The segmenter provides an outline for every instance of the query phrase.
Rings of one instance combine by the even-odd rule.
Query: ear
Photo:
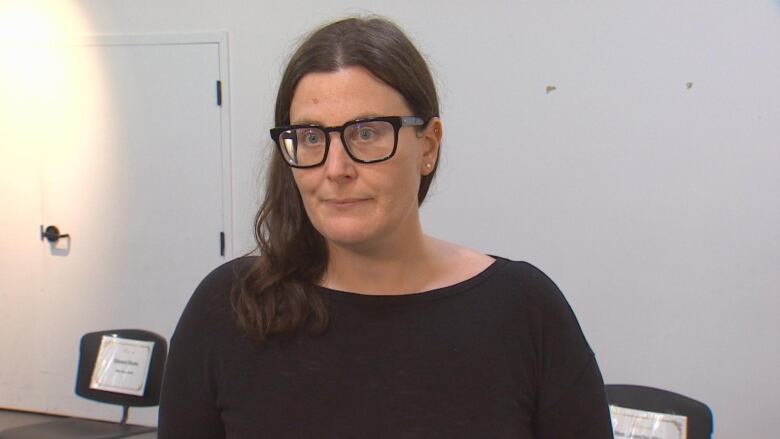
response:
[[[421,175],[429,175],[436,167],[438,158],[439,150],[443,135],[443,128],[442,123],[439,117],[431,118],[426,127],[418,136],[422,142],[421,157]]]

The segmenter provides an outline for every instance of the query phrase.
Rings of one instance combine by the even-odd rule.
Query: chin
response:
[[[352,247],[364,245],[375,240],[375,234],[364,225],[350,224],[330,224],[329,226],[318,229],[327,242],[346,247]]]

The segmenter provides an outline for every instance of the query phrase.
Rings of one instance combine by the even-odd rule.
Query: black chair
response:
[[[714,428],[712,412],[706,404],[680,394],[661,389],[637,385],[609,384],[605,386],[608,401],[610,405],[639,410],[685,416],[687,417],[687,439],[711,439]]]
[[[74,418],[64,418],[49,422],[8,429],[0,432],[0,439],[37,439],[41,438],[64,439],[71,438],[94,439],[105,439],[122,438],[157,431],[155,427],[132,425],[126,423],[130,407],[145,407],[158,405],[167,350],[167,344],[164,338],[149,331],[134,329],[122,329],[88,333],[81,337],[80,353],[75,392],[81,397],[100,402],[121,405],[123,409],[121,421],[117,423]],[[143,342],[152,342],[151,356],[142,395],[136,395],[90,387],[104,336]]]

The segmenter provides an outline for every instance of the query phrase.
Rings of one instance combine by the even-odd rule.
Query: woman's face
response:
[[[331,245],[368,250],[384,244],[404,243],[404,238],[410,238],[419,228],[417,195],[421,176],[430,173],[435,166],[441,133],[440,120],[434,119],[421,133],[416,127],[402,127],[398,134],[398,145],[395,155],[386,161],[368,164],[355,162],[347,155],[338,132],[330,133],[331,141],[327,159],[323,165],[307,169],[293,169],[293,176],[301,195],[306,212],[313,225]],[[356,119],[381,116],[413,116],[402,95],[361,67],[349,67],[334,72],[306,74],[297,84],[290,108],[290,124],[312,123],[324,126],[338,126]]]

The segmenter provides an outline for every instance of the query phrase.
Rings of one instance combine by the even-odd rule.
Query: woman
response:
[[[160,438],[332,437],[337,438],[612,438],[612,432],[599,369],[570,308],[553,282],[531,265],[488,256],[423,234],[418,212],[435,172],[443,132],[434,85],[426,63],[405,35],[390,22],[377,18],[341,20],[313,32],[290,59],[279,88],[272,137],[278,150],[268,167],[266,196],[256,219],[260,257],[242,257],[217,269],[200,284],[183,314],[172,340],[160,410]]]

